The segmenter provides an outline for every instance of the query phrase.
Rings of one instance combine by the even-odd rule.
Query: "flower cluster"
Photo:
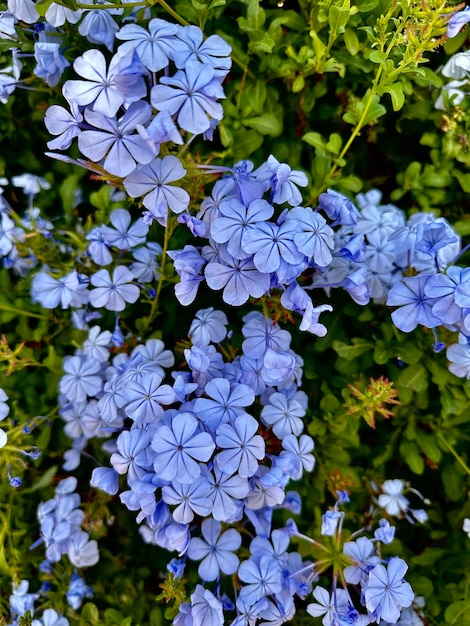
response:
[[[178,552],[183,559],[200,561],[199,576],[206,582],[219,581],[222,574],[237,574],[243,583],[237,602],[244,610],[263,617],[268,609],[286,617],[296,611],[292,600],[295,595],[305,596],[300,555],[286,552],[290,537],[286,530],[271,530],[273,509],[282,507],[297,513],[300,508],[299,496],[286,490],[288,482],[314,469],[313,440],[303,432],[307,398],[300,390],[302,359],[290,349],[291,335],[255,311],[244,317],[242,353],[226,361],[217,347],[227,336],[227,319],[223,312],[209,308],[197,312],[189,332],[192,346],[183,351],[188,370],[177,369],[171,373],[172,384],[165,384],[166,370],[174,365],[174,356],[160,340],[152,339],[135,347],[130,353],[120,352],[109,365],[109,351],[103,346],[91,355],[89,347],[94,342],[86,341],[82,350],[64,361],[65,374],[60,382],[62,414],[68,434],[74,438],[74,449],[80,452],[92,437],[109,437],[104,446],[110,454],[110,467],[98,467],[93,472],[91,484],[114,496],[119,490],[119,475],[126,476],[127,488],[119,494],[122,502],[136,514],[143,540]],[[211,605],[223,624],[222,602],[210,591],[199,586],[190,605],[194,623],[202,623],[196,616],[202,602]],[[243,542],[238,527],[249,520],[258,536],[250,545],[251,557],[240,564],[236,553]],[[235,526],[222,533],[222,523]],[[96,334],[91,327],[90,338]]]
[[[308,185],[308,176],[271,156],[258,168],[245,159],[230,167],[192,164],[186,153],[197,135],[209,141],[222,116],[223,82],[231,66],[230,46],[217,34],[204,39],[199,27],[174,25],[143,10],[145,27],[130,6],[121,25],[113,17],[123,15],[124,8],[109,8],[71,9],[52,1],[42,21],[33,0],[8,0],[8,11],[0,16],[0,38],[15,40],[19,22],[38,25],[34,47],[35,75],[52,87],[59,85],[65,67],[72,77],[61,86],[68,108],[54,104],[45,113],[45,126],[54,138],[47,144],[53,158],[85,166],[116,186],[107,222],[82,224],[69,242],[35,207],[35,196],[49,183],[28,173],[12,180],[30,200],[26,216],[20,220],[0,194],[0,254],[5,266],[31,282],[31,299],[46,309],[69,311],[74,328],[88,333],[80,348],[63,359],[58,401],[65,432],[73,443],[65,455],[64,470],[76,470],[93,439],[102,441],[102,457],[110,462],[93,470],[90,485],[121,501],[135,516],[143,541],[179,554],[167,564],[170,575],[178,580],[192,561],[201,580],[180,605],[174,626],[220,626],[228,620],[237,626],[260,623],[281,624],[293,618],[298,600],[307,600],[319,575],[334,565],[332,592],[317,584],[306,611],[326,625],[398,622],[402,608],[412,613],[413,590],[404,578],[408,565],[400,558],[381,559],[380,544],[391,544],[395,529],[381,519],[372,539],[341,540],[344,513],[337,506],[323,516],[321,534],[332,541],[332,550],[312,562],[289,548],[292,537],[321,545],[300,534],[292,520],[277,528],[276,510],[300,513],[300,495],[287,487],[315,467],[313,439],[304,432],[308,396],[301,390],[303,359],[291,348],[292,335],[277,323],[292,312],[301,317],[300,329],[322,338],[328,331],[319,316],[333,307],[325,301],[333,288],[342,288],[361,306],[373,302],[394,307],[392,322],[405,333],[421,326],[459,331],[459,343],[447,348],[451,372],[470,379],[470,272],[453,264],[462,252],[459,237],[445,219],[418,212],[409,219],[394,205],[381,205],[381,193],[375,190],[356,196],[357,203],[331,189],[320,195],[317,207],[304,207],[300,189]],[[177,301],[186,307],[196,300],[201,283],[222,294],[223,303],[234,306],[275,301],[274,320],[254,310],[245,313],[240,338],[228,326],[227,314],[213,307],[197,310],[184,345],[184,364],[159,339],[121,330],[120,316],[145,306],[155,312],[163,281],[175,282],[165,266],[167,256],[174,262]],[[65,554],[75,568],[90,567],[98,562],[98,545],[85,531],[75,477],[58,483],[54,497],[38,506],[40,541],[47,549],[43,570],[53,569]],[[389,516],[425,519],[424,511],[410,509],[402,479],[384,481],[377,503]],[[91,44],[108,49],[90,48],[69,63],[61,49],[61,27],[71,23]],[[190,164],[199,176],[221,176],[201,203],[189,195],[186,183]],[[14,49],[11,67],[0,73],[0,101],[4,103],[19,84],[22,66]],[[33,606],[38,594],[30,594],[24,580],[9,598],[13,623]],[[73,574],[66,600],[75,610],[92,592],[78,573]],[[447,77],[468,78],[468,56],[461,56],[442,71]],[[67,626],[67,620],[48,608],[33,626]],[[60,254],[38,258],[29,237],[38,235]],[[135,221],[126,207],[130,199],[139,199],[145,213]],[[0,421],[8,416],[7,395],[0,388]],[[450,18],[450,31],[468,21],[466,15]],[[76,147],[84,158],[75,161],[63,152]],[[0,428],[0,448],[6,448],[10,435]],[[170,239],[176,227],[182,235],[172,250]],[[322,293],[320,304],[309,292]],[[107,329],[108,311],[115,326]]]
[[[91,566],[97,563],[99,559],[97,541],[89,539],[89,535],[80,528],[84,518],[84,512],[78,508],[80,504],[80,496],[75,491],[78,480],[74,477],[69,477],[59,482],[56,488],[54,498],[40,504],[37,511],[37,515],[40,526],[41,539],[33,546],[44,542],[46,550],[46,559],[49,565],[58,562],[65,553],[74,567],[84,567]]]

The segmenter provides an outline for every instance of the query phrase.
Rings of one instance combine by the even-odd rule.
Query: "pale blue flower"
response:
[[[76,567],[89,567],[96,564],[99,559],[99,554],[96,540],[89,540],[89,535],[83,531],[76,531],[70,538],[67,552],[70,562]]]
[[[210,515],[212,508],[212,500],[210,497],[210,487],[207,481],[204,477],[200,477],[194,480],[194,476],[191,482],[180,483],[173,479],[172,485],[165,485],[162,489],[162,495],[163,499],[167,504],[176,506],[172,513],[175,521],[182,524],[188,524],[194,519],[194,513],[201,516],[206,517]]]
[[[220,572],[227,575],[233,574],[237,571],[239,563],[239,558],[233,553],[241,546],[241,536],[237,530],[231,528],[222,533],[222,527],[220,522],[210,518],[203,521],[201,527],[201,531],[203,539],[196,537],[192,538],[187,553],[189,558],[193,560],[201,560],[198,570],[199,575],[203,581],[211,581],[215,580],[220,576]]]
[[[211,591],[207,590],[201,585],[197,585],[195,590],[191,596],[191,626],[223,626],[224,622],[223,605],[214,595]]]
[[[264,554],[259,560],[249,559],[241,563],[238,573],[239,578],[245,583],[240,590],[240,596],[248,603],[253,604],[264,597],[281,591],[282,585],[282,572],[277,560]]]
[[[69,66],[70,64],[61,53],[59,43],[48,43],[36,42],[34,45],[34,55],[37,64],[34,70],[34,74],[45,81],[51,87],[55,87],[59,81],[65,68]]]
[[[247,478],[253,476],[258,469],[258,461],[264,459],[265,455],[265,443],[263,439],[260,435],[256,434],[258,430],[258,422],[252,417],[244,412],[233,421],[233,425],[227,424],[222,424],[217,431],[216,442],[218,447],[223,449],[215,456],[215,462],[220,470],[230,474],[238,472],[240,476]]]
[[[116,73],[115,68],[118,58],[114,57],[108,69],[104,55],[101,51],[91,48],[75,59],[73,66],[76,73],[86,80],[67,80],[63,87],[63,95],[70,102],[74,102],[81,106],[92,105],[93,110],[105,116],[112,118],[124,102],[124,98],[119,91],[115,82]],[[106,13],[106,11],[97,11],[97,13]]]
[[[95,111],[85,111],[85,117],[88,123],[102,130],[84,130],[78,137],[78,147],[85,156],[95,162],[101,161],[104,157],[103,167],[110,173],[122,178],[134,171],[138,164],[147,165],[154,157],[155,153],[138,133],[134,132],[138,126],[146,123],[150,117],[151,113],[150,107],[147,103],[139,101],[131,104],[123,116],[118,120],[103,115]]]
[[[148,30],[136,24],[127,24],[122,27],[116,35],[116,38],[125,42],[118,47],[118,54],[121,56],[135,50],[143,64],[152,72],[156,72],[166,67],[169,63],[169,58],[177,40],[175,36],[178,31],[177,26],[159,18],[154,18],[148,24]]]
[[[269,274],[261,273],[255,266],[251,258],[238,260],[227,257],[223,259],[224,264],[215,262],[208,263],[205,269],[205,273],[206,281],[210,288],[215,290],[224,289],[223,294],[223,301],[233,306],[239,306],[245,303],[251,297],[259,298],[269,291],[271,283]]]
[[[164,425],[159,428],[154,436],[151,444],[153,450],[157,453],[154,462],[155,473],[161,478],[170,481],[174,479],[181,483],[191,483],[200,476],[201,470],[197,461],[207,462],[215,449],[215,443],[208,432],[198,432],[199,426],[198,420],[191,413],[179,413],[172,420],[171,427]]]
[[[216,100],[225,97],[221,87],[212,68],[195,61],[189,61],[186,65],[184,70],[180,70],[172,77],[162,77],[159,84],[153,87],[151,93],[151,104],[159,111],[166,110],[172,115],[176,115],[179,126],[183,129],[195,134],[202,133],[210,128],[210,119],[222,120],[223,110],[221,105]]]
[[[103,382],[100,376],[98,375],[101,370],[101,363],[95,359],[91,359],[79,356],[68,356],[64,358],[63,365],[65,373],[60,382],[60,391],[65,394],[70,401],[77,402],[87,400],[87,396],[95,396],[101,391]]]
[[[369,573],[369,578],[367,584],[363,590],[365,600],[366,608],[379,618],[394,623],[396,623],[400,616],[400,612],[403,607],[409,607],[414,599],[414,594],[410,585],[403,578],[408,568],[406,562],[397,556],[390,559],[386,568],[381,564],[377,564]]]
[[[140,167],[126,177],[123,182],[127,193],[134,198],[144,196],[143,204],[160,223],[166,224],[167,213],[169,208],[175,213],[180,213],[188,208],[190,198],[188,193],[183,189],[169,184],[180,179],[185,175],[186,171],[177,157],[169,155],[162,159],[157,158],[148,164]]]
[[[226,325],[229,323],[224,312],[216,310],[212,307],[200,310],[196,313],[189,330],[188,334],[193,345],[200,346],[209,345],[210,342],[218,343],[224,339],[227,333]]]
[[[90,303],[96,308],[105,308],[111,311],[121,311],[125,309],[127,303],[132,303],[136,302],[140,294],[140,288],[132,283],[134,277],[130,270],[124,266],[119,266],[114,269],[112,278],[107,270],[100,270],[91,276],[91,283],[95,288],[90,293]]]

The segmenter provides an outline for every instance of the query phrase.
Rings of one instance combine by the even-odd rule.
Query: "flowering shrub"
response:
[[[0,411],[0,614],[3,623],[18,626],[146,625],[205,626],[299,623],[345,624],[466,624],[470,619],[468,534],[469,526],[470,271],[466,266],[470,180],[468,7],[439,0],[338,0],[286,2],[195,0],[168,5],[164,0],[10,0],[0,4],[0,130],[5,150],[0,157],[1,366]]]

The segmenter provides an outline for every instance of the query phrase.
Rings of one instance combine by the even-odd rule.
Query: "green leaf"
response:
[[[45,14],[52,3],[53,2],[58,1],[56,0],[38,0],[35,5],[35,7],[40,16],[44,18]],[[60,4],[60,1],[57,3]]]
[[[455,602],[448,606],[445,612],[445,619],[447,624],[454,625],[464,625],[470,623],[470,600],[460,600]]]
[[[352,338],[352,345],[345,344],[345,343],[337,340],[333,341],[333,348],[340,358],[350,361],[356,358],[362,354],[372,351],[374,347],[373,343],[363,339],[359,338]]]
[[[337,155],[340,153],[342,145],[342,140],[340,135],[336,133],[334,133],[329,136],[329,140],[327,144],[326,143],[326,147],[332,154]]]
[[[458,234],[462,236],[466,236],[470,235],[470,219],[466,219],[464,220],[460,220],[458,221],[453,224],[453,228],[457,231]],[[455,176],[455,172],[454,170],[454,174]]]
[[[344,39],[346,47],[349,53],[354,56],[358,53],[359,49],[359,41],[355,31],[349,28],[346,28],[344,34]]]
[[[396,386],[399,387],[399,386],[407,388],[415,392],[420,392],[426,390],[428,386],[428,374],[426,368],[421,364],[417,363],[404,369],[396,380]]]
[[[381,51],[377,50],[373,50],[370,54],[369,56],[369,60],[374,63],[382,65],[385,69],[386,65],[387,57],[385,53]]]
[[[89,602],[84,605],[81,614],[81,619],[89,623],[94,624],[99,624],[99,615],[98,608],[93,603]]]
[[[304,141],[308,144],[320,150],[324,151],[325,147],[325,143],[324,139],[320,133],[314,132],[309,132],[302,137],[302,141]]]
[[[400,445],[399,449],[401,456],[412,471],[414,473],[418,475],[422,474],[424,470],[425,466],[424,460],[420,454],[419,450],[414,442],[407,441],[403,441]]]
[[[375,345],[373,356],[374,362],[381,365],[387,363],[391,356],[391,352],[387,345],[382,340],[378,340]]]
[[[330,8],[328,15],[328,21],[331,33],[342,33],[348,21],[351,14],[351,10],[345,7],[340,7],[333,5]]]
[[[457,502],[462,498],[463,492],[463,486],[464,478],[461,473],[457,471],[455,463],[448,463],[443,469],[441,475],[442,483],[443,483],[446,496],[452,501]]]
[[[252,119],[242,120],[243,125],[247,126],[259,132],[260,134],[275,137],[279,136],[282,132],[282,118],[276,117],[274,114],[266,114],[251,118]]]
[[[23,488],[23,492],[32,492],[43,489],[51,484],[58,470],[58,466],[53,466],[44,472],[44,473],[30,488],[24,489]]]
[[[313,43],[313,47],[317,61],[318,61],[322,58],[324,53],[326,49],[326,46],[318,36],[316,32],[314,31],[310,31],[310,36],[312,39]]]
[[[460,185],[465,193],[470,193],[470,173],[463,173],[458,170],[455,167],[452,171],[453,174],[458,181]]]
[[[394,111],[399,111],[403,106],[405,102],[405,96],[403,90],[403,86],[401,82],[396,82],[391,85],[387,85],[382,88],[383,91],[391,95],[392,105]]]
[[[442,560],[446,554],[446,550],[441,548],[436,548],[428,547],[421,555],[411,557],[410,562],[413,566],[418,565],[427,567],[432,566],[437,562]]]
[[[235,158],[243,158],[243,154],[249,155],[259,148],[263,142],[263,136],[254,130],[240,130],[233,133],[234,142],[232,148]]]
[[[371,11],[377,7],[379,3],[379,0],[355,0],[354,4],[360,12],[366,12]]]

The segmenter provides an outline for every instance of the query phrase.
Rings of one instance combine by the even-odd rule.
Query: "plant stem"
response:
[[[438,438],[443,444],[452,454],[457,461],[470,477],[470,469],[468,466],[452,445],[448,443],[448,441],[439,433],[437,433]]]

